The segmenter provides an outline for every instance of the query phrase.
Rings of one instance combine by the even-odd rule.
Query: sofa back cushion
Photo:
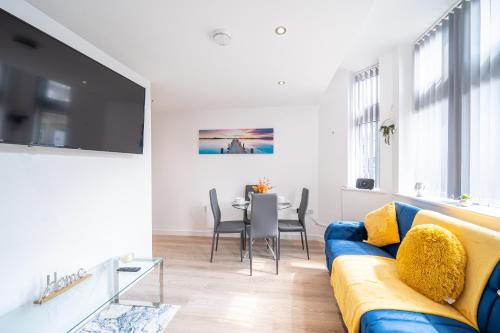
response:
[[[364,224],[368,234],[368,238],[367,243],[380,247],[392,244],[396,244],[400,242],[395,206],[395,205],[392,201],[384,206],[368,213],[365,218]]]
[[[399,202],[395,202],[396,210],[396,215],[398,226],[398,230],[400,238],[400,241],[402,241],[411,227],[415,216],[420,210],[420,208],[414,206]],[[391,244],[382,248],[389,253],[394,257],[396,257],[398,249],[399,249],[400,243],[395,244]]]
[[[434,212],[426,210],[421,210],[415,217],[413,223],[413,227],[424,224],[435,224],[447,229],[455,235],[463,245],[467,254],[467,262],[465,280],[465,286],[462,294],[453,306],[477,327],[479,327],[478,318],[479,305],[485,289],[497,264],[500,260],[500,233],[496,231]]]

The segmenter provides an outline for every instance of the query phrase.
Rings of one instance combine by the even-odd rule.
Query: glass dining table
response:
[[[250,201],[246,201],[240,202],[233,201],[232,203],[232,207],[242,210],[250,210]],[[278,202],[278,210],[281,210],[289,208],[292,206],[290,202]]]

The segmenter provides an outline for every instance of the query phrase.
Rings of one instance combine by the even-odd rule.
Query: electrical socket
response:
[[[305,212],[309,215],[313,215],[314,212],[313,209],[309,209]]]

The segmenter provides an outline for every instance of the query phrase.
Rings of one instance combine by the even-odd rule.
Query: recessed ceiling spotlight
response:
[[[213,41],[217,44],[221,46],[226,46],[230,44],[231,42],[231,36],[229,32],[227,30],[223,29],[217,29],[213,31],[212,36]]]
[[[287,82],[281,80],[276,83],[279,85],[285,85],[286,83]]]
[[[287,31],[286,27],[282,26],[279,26],[275,28],[275,33],[278,35],[284,35]]]

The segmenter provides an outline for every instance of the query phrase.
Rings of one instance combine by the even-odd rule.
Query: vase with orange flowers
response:
[[[274,187],[271,186],[271,182],[270,180],[265,178],[262,178],[258,180],[257,184],[252,187],[254,192],[257,193],[266,193]]]

